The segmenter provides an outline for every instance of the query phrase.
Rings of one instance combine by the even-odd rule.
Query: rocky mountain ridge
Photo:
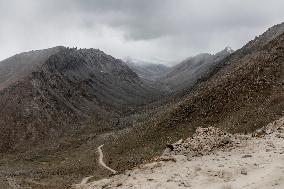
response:
[[[222,60],[229,56],[233,51],[231,48],[227,47],[225,49],[213,55],[212,55],[208,53],[204,53],[197,55],[193,57],[190,57],[173,67],[165,74],[161,77],[158,80],[172,90],[173,92],[181,90],[189,90],[200,80],[206,80],[206,79],[217,66],[222,63]]]
[[[3,88],[0,92],[0,105],[2,108],[0,111],[1,118],[0,123],[2,131],[0,137],[2,142],[0,146],[1,152],[22,144],[26,145],[31,143],[24,141],[38,142],[48,136],[56,136],[60,135],[68,130],[74,133],[74,128],[76,124],[86,120],[90,120],[94,117],[100,117],[99,119],[108,120],[108,116],[119,114],[119,112],[127,111],[134,107],[149,102],[159,95],[159,92],[151,89],[141,81],[137,75],[123,62],[95,49],[73,49],[61,47],[59,51],[58,48],[39,51],[40,55],[37,54],[33,57],[34,52],[21,54],[11,58],[4,62],[0,63],[1,66],[12,67],[4,78],[3,83],[15,80],[10,86]],[[33,62],[27,61],[26,69],[19,68],[17,60],[23,60],[21,56],[35,60],[40,57],[38,64],[30,67]],[[42,58],[41,53],[47,55]],[[57,52],[53,54],[49,52]],[[67,125],[71,125],[69,129]]]

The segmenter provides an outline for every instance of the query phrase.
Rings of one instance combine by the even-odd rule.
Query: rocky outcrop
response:
[[[193,135],[193,136],[183,141],[182,139],[173,144],[172,145],[172,149],[167,149],[164,153],[164,155],[185,155],[189,157],[193,157],[198,156],[207,155],[213,152],[213,151],[222,149],[223,150],[228,150],[232,147],[242,142],[240,141],[245,139],[245,137],[242,137],[225,132],[217,128],[212,127],[204,128],[199,127]]]

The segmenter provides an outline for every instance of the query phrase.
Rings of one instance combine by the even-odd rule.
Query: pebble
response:
[[[248,158],[253,156],[251,155],[246,155],[242,156],[242,158]]]
[[[195,167],[195,171],[200,171],[202,169],[199,167]]]
[[[190,187],[191,187],[191,184],[190,183],[186,181],[182,181],[179,185],[179,186]]]
[[[247,171],[244,167],[241,171],[241,174],[246,175],[247,175]]]

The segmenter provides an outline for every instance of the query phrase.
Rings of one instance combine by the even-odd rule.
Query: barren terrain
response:
[[[221,147],[218,149],[210,148],[211,144],[206,145],[212,150],[208,155],[198,156],[193,156],[189,153],[182,155],[173,155],[161,156],[151,163],[143,165],[119,175],[114,176],[110,178],[75,186],[73,188],[80,189],[119,188],[122,189],[132,188],[143,189],[167,189],[176,188],[213,189],[237,189],[241,188],[250,189],[266,189],[271,188],[280,189],[284,188],[284,116],[282,118],[270,124],[266,127],[257,131],[252,135],[233,135],[232,144],[223,148]],[[207,153],[206,146],[201,139],[198,147]],[[196,140],[199,136],[188,141]],[[175,144],[172,146],[179,146]]]

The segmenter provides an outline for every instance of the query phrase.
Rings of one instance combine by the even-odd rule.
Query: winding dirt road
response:
[[[98,147],[99,157],[99,164],[103,166],[105,168],[112,172],[114,174],[115,174],[117,173],[118,172],[109,167],[104,163],[103,158],[104,157],[103,154],[102,149],[103,145],[102,145]]]
[[[115,174],[117,173],[118,172],[113,169],[109,167],[105,164],[103,160],[104,156],[103,154],[102,147],[105,145],[101,145],[96,149],[98,149],[99,155],[99,164],[102,166],[106,169],[110,171],[114,174]],[[90,179],[94,177],[95,176],[89,176],[84,178],[83,178],[81,182],[78,184],[74,184],[72,187],[72,188],[77,189],[85,188],[83,187],[88,183]]]

